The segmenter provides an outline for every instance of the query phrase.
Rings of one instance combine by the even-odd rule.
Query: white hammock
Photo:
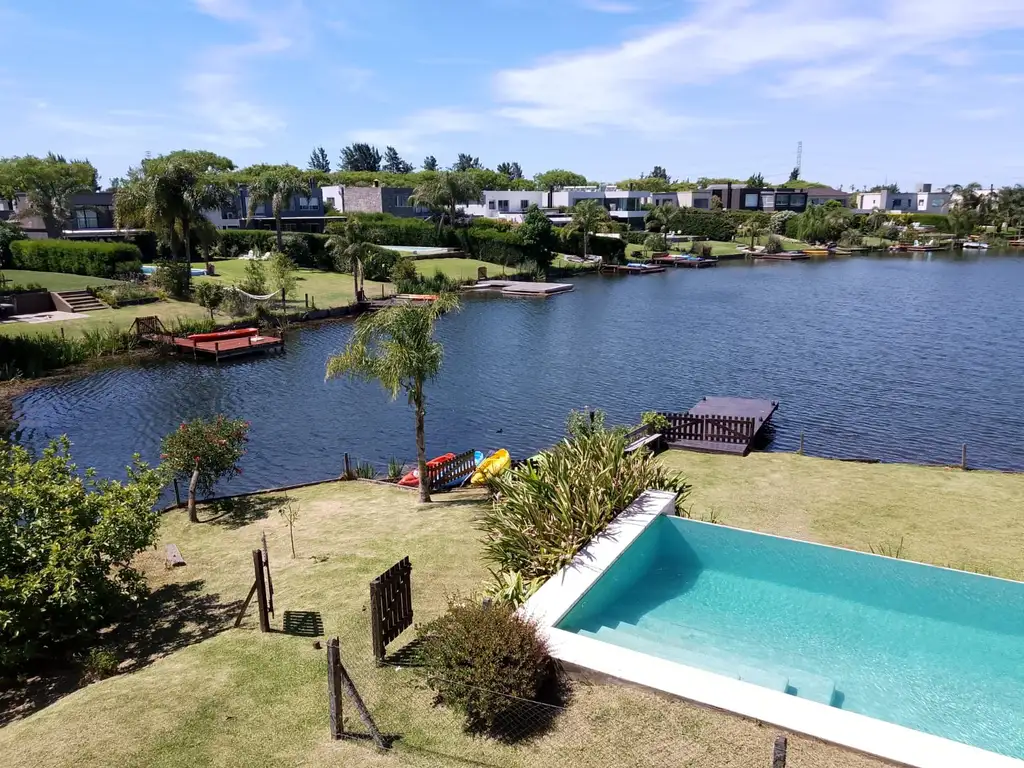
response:
[[[265,301],[270,299],[280,293],[280,290],[279,290],[267,295],[255,295],[247,293],[236,286],[230,285],[232,286],[226,286],[254,301]]]

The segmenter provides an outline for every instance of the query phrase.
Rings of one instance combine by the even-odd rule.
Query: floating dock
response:
[[[810,256],[800,251],[784,251],[774,254],[770,254],[761,252],[752,254],[756,259],[765,260],[790,261],[805,260],[809,260]]]
[[[284,338],[272,336],[257,335],[204,341],[198,341],[185,337],[174,336],[168,333],[157,316],[137,318],[133,324],[137,337],[141,340],[191,352],[194,359],[211,356],[216,362],[226,359],[270,352],[284,352]]]
[[[572,291],[575,285],[568,283],[554,283],[501,280],[482,280],[472,285],[466,286],[464,290],[475,291],[498,291],[504,295],[517,296],[547,296]]]
[[[656,256],[651,260],[656,264],[678,268],[692,268],[699,269],[717,266],[718,260],[715,258],[693,257],[665,255],[663,256]]]
[[[668,446],[678,449],[746,456],[760,437],[779,405],[778,401],[759,399],[728,397],[705,397],[686,413],[662,413],[671,426],[663,435]]]
[[[599,269],[599,272],[609,274],[651,274],[664,272],[666,267],[659,265],[650,265],[628,264],[624,265],[610,264],[602,264]]]

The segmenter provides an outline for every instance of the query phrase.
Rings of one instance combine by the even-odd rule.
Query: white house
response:
[[[918,184],[916,192],[899,192],[895,193],[885,190],[874,192],[862,192],[857,194],[857,203],[856,208],[861,211],[871,211],[876,209],[900,213],[924,213],[945,214],[949,212],[950,193],[943,191],[932,191],[932,184]]]

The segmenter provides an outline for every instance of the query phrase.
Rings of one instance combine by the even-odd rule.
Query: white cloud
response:
[[[988,108],[973,108],[960,110],[955,114],[962,119],[970,121],[990,121],[1004,116],[1008,114],[1008,109],[997,107],[990,107]]]
[[[615,0],[580,0],[580,4],[583,8],[597,12],[612,14],[625,14],[634,13],[639,10],[637,6],[632,3]]]
[[[353,131],[349,136],[353,140],[383,146],[393,146],[402,151],[415,151],[421,149],[425,139],[448,133],[470,133],[482,130],[485,124],[485,118],[478,113],[456,108],[434,108],[420,111],[405,117],[393,128],[370,128]]]
[[[676,113],[695,114],[692,106],[684,102],[688,90],[743,76],[745,83],[778,98],[816,98],[876,86],[887,81],[902,82],[902,74],[921,71],[906,64],[921,59],[936,61],[944,46],[995,30],[1024,26],[1019,0],[901,0],[897,2],[874,0],[840,4],[805,0],[760,3],[754,0],[697,0],[690,15],[612,47],[561,55],[530,67],[500,71],[493,80],[501,115],[535,127],[593,132],[602,127],[643,128],[666,121],[685,124]]]
[[[1024,73],[1008,73],[1004,74],[991,75],[986,78],[990,81],[1002,85],[1011,85],[1024,84]]]

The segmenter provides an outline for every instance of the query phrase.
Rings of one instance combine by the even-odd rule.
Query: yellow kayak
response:
[[[511,458],[509,452],[505,449],[500,449],[482,461],[470,481],[472,485],[481,485],[486,483],[488,479],[500,473],[510,466],[511,462]]]

